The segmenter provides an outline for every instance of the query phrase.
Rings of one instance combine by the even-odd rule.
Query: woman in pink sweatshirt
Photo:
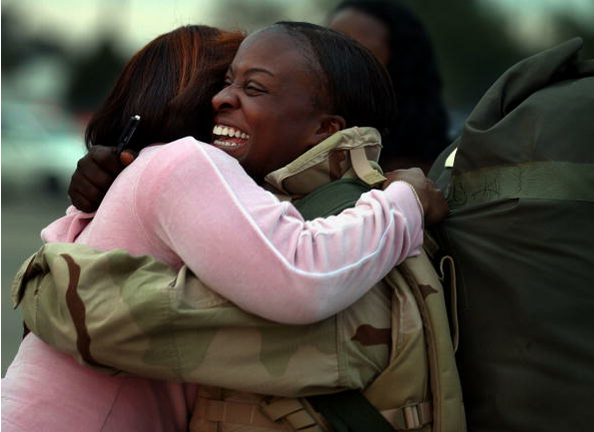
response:
[[[93,219],[74,208],[43,231],[44,241],[76,242],[104,250],[122,248],[133,254],[150,254],[177,269],[185,262],[205,283],[243,309],[272,320],[294,324],[314,322],[331,315],[353,303],[394,266],[416,250],[422,243],[423,210],[430,219],[443,213],[443,206],[434,204],[443,198],[420,181],[415,184],[421,202],[408,182],[389,181],[384,190],[365,193],[353,208],[331,218],[305,222],[291,203],[281,202],[255,182],[342,128],[358,124],[382,129],[393,108],[382,69],[358,46],[346,50],[358,64],[348,67],[361,70],[360,98],[352,97],[357,91],[332,85],[331,77],[297,28],[287,24],[269,27],[245,39],[227,73],[224,89],[212,100],[216,112],[214,145],[207,145],[190,136],[208,140],[213,120],[208,100],[215,93],[221,65],[227,65],[240,37],[203,26],[184,27],[155,39],[131,59],[104,106],[96,114],[86,130],[87,145],[115,142],[128,115],[139,113],[143,119],[131,144],[140,152],[137,160],[117,177]],[[27,335],[2,384],[2,427],[9,431],[185,431],[196,397],[197,385],[164,382],[142,378],[107,376],[79,365],[72,359],[49,347],[33,335]],[[345,38],[336,36],[334,43],[351,44]],[[384,97],[375,97],[370,89],[377,89]]]

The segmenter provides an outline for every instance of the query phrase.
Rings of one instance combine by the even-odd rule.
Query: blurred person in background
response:
[[[47,241],[76,242],[104,250],[122,248],[134,254],[151,254],[177,269],[187,260],[194,272],[239,306],[270,319],[295,324],[313,322],[337,312],[363,294],[364,287],[376,282],[396,263],[415,251],[422,241],[422,209],[428,222],[439,220],[448,212],[442,195],[417,171],[388,176],[384,192],[376,191],[364,195],[349,215],[306,225],[291,204],[282,203],[256,185],[225,152],[238,159],[255,181],[261,182],[267,173],[279,168],[339,130],[362,123],[384,130],[391,115],[393,103],[388,77],[371,54],[334,32],[311,25],[279,24],[246,38],[227,75],[225,88],[214,97],[215,146],[202,145],[189,136],[207,140],[211,135],[213,116],[210,99],[219,88],[224,72],[242,36],[202,26],[187,26],[157,38],[132,58],[106,104],[96,113],[87,130],[87,144],[115,142],[129,114],[138,112],[143,119],[131,147],[142,152],[136,162],[117,179],[95,217],[70,208],[68,214],[43,232]],[[31,334],[26,338],[3,383],[3,427],[12,430],[82,430],[187,430],[189,417],[197,397],[197,386],[145,379],[104,375],[78,365],[73,359],[45,345]],[[317,57],[307,39],[308,30],[320,48],[327,37],[339,42],[358,64],[352,67],[368,79],[357,80],[357,90],[334,83],[331,95],[318,90],[335,77],[309,58]],[[308,270],[278,263],[279,256],[298,253],[282,239],[299,238],[298,231],[307,230],[316,246],[302,248],[326,258],[321,268],[312,257],[298,261],[313,264],[316,278],[308,278]],[[276,280],[275,271],[295,282],[298,292],[320,280],[330,298],[320,300],[321,291],[304,299],[310,306],[286,298],[275,305],[273,299],[291,292],[291,287]],[[375,242],[385,238],[389,247],[372,260],[369,251],[379,247]],[[359,276],[333,284],[329,278],[346,272]],[[362,224],[368,216],[375,221],[364,236]],[[324,250],[324,238],[333,239],[335,251]],[[268,264],[247,267],[256,256],[260,262],[268,257]],[[232,239],[233,248],[223,251],[224,238]],[[264,275],[265,279],[249,283],[250,275]],[[314,235],[317,228],[325,232],[323,238]],[[261,238],[255,244],[241,238]],[[365,244],[360,248],[352,243],[358,240]],[[152,145],[177,140],[169,145]],[[216,265],[217,256],[225,261]]]
[[[328,27],[347,34],[370,50],[388,69],[396,94],[398,113],[390,127],[390,132],[383,140],[383,147],[379,163],[385,171],[403,168],[420,167],[426,174],[435,159],[450,142],[448,135],[448,115],[441,97],[442,82],[430,39],[421,21],[410,10],[395,0],[344,0],[331,12]]]

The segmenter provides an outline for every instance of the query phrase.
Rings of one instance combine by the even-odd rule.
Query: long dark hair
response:
[[[222,31],[208,26],[193,25],[184,26],[156,38],[135,54],[125,67],[108,98],[91,119],[86,129],[85,142],[88,148],[93,145],[115,146],[129,116],[137,114],[141,116],[140,123],[128,147],[138,150],[150,144],[161,142],[169,142],[185,136],[192,136],[203,141],[208,141],[211,135],[213,118],[211,99],[222,86],[225,72],[243,38],[244,34]]]
[[[388,71],[392,79],[400,111],[395,121],[391,126],[391,134],[387,137],[382,154],[382,158],[390,158],[400,156],[410,156],[428,160],[434,159],[448,143],[448,115],[441,98],[442,84],[430,39],[421,21],[406,7],[395,0],[344,0],[331,12],[330,17],[345,9],[355,9],[376,18],[388,27],[390,34],[390,46],[392,54],[387,66]]]
[[[319,88],[317,104],[322,106],[330,112],[342,116],[345,120],[347,127],[356,126],[368,126],[377,128],[381,133],[386,133],[396,114],[396,100],[389,75],[385,68],[366,48],[343,34],[327,28],[313,24],[301,22],[276,22],[273,27],[279,27],[306,46],[307,52],[312,52],[316,57],[312,62],[312,71],[316,76]]]

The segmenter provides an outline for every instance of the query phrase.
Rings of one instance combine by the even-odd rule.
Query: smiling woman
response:
[[[213,142],[239,161],[247,172],[255,179],[261,181],[266,174],[286,164],[333,133],[344,128],[344,119],[336,115],[332,115],[317,107],[315,97],[319,94],[311,81],[315,76],[301,49],[289,35],[279,28],[261,31],[247,38],[238,51],[226,75],[225,88],[213,98],[213,106],[216,112],[215,123],[220,127],[225,127],[249,135],[248,139],[232,139],[233,146],[229,146],[229,139],[219,139]]]
[[[302,23],[284,22],[261,30],[249,36],[241,45],[226,75],[225,88],[212,99],[215,112],[215,132],[235,131],[232,139],[219,138],[213,143],[239,160],[246,171],[259,182],[266,174],[286,164],[339,130],[356,125],[370,126],[385,132],[395,114],[395,101],[387,72],[369,52],[352,44],[343,43],[344,37],[334,31],[321,31],[319,27]],[[237,133],[249,135],[249,139],[237,138]],[[363,85],[355,83],[373,83],[373,85]]]

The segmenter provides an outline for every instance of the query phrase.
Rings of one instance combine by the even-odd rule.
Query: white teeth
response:
[[[220,140],[216,140],[215,139],[214,144],[217,145],[224,147],[235,147],[239,145],[239,144],[227,141]]]
[[[231,138],[249,139],[249,135],[237,129],[225,126],[215,125],[213,129],[213,134],[219,136],[227,136]]]

